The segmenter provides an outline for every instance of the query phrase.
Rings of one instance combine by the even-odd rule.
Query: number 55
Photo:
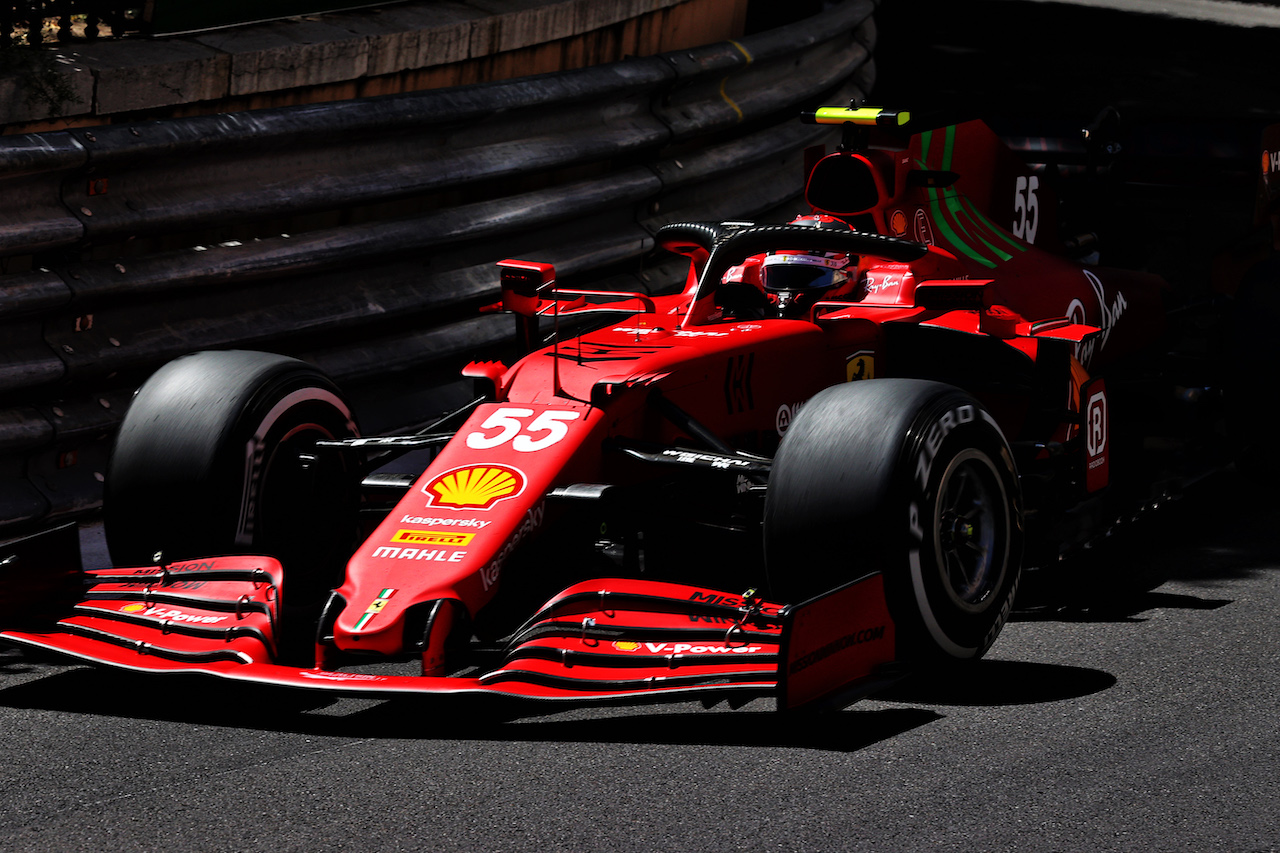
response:
[[[532,452],[544,449],[562,440],[568,433],[566,422],[576,420],[580,415],[579,411],[545,410],[526,425],[522,420],[535,414],[531,408],[502,407],[490,414],[480,426],[484,430],[499,428],[498,433],[491,435],[478,431],[468,433],[465,444],[471,449],[492,449],[510,441],[513,449],[519,452]],[[547,433],[539,438],[530,437],[531,433]]]
[[[1012,231],[1015,236],[1030,243],[1034,243],[1038,225],[1038,201],[1037,194],[1039,181],[1037,176],[1019,176],[1016,182],[1014,208],[1015,218]]]

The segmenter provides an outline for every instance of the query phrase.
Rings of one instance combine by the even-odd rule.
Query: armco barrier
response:
[[[462,394],[455,377],[460,358],[509,342],[513,323],[501,315],[476,316],[475,308],[497,297],[496,259],[517,255],[555,263],[562,281],[653,292],[682,282],[684,264],[653,254],[653,232],[666,222],[764,215],[794,201],[801,187],[803,150],[830,137],[794,119],[803,106],[864,96],[874,80],[872,0],[846,0],[812,19],[732,42],[579,70],[486,84],[336,103],[0,138],[0,257],[28,270],[0,275],[0,530],[14,531],[97,506],[110,438],[137,383],[166,360],[198,349],[244,347],[296,354],[330,371],[355,399],[367,433],[404,430],[424,421]]]

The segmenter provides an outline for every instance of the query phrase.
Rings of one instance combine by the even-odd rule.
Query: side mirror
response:
[[[883,162],[873,164],[872,159],[881,160],[874,151],[870,155],[839,151],[820,159],[810,172],[805,190],[805,199],[815,211],[836,216],[848,216],[865,213],[889,201],[893,194],[882,172]]]
[[[516,337],[522,353],[532,352],[539,344],[538,311],[540,303],[540,292],[549,287],[555,288],[555,265],[514,259],[499,260],[502,309],[513,312],[516,316]]]
[[[536,315],[540,300],[539,293],[549,285],[553,285],[555,281],[555,265],[514,259],[498,261],[503,309],[524,317],[532,317]]]

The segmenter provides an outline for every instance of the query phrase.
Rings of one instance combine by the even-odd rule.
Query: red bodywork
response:
[[[510,641],[500,666],[483,673],[449,677],[448,642],[496,597],[514,553],[557,523],[565,495],[584,485],[625,486],[653,476],[653,465],[615,451],[618,440],[643,440],[680,462],[699,463],[687,428],[654,408],[654,391],[729,446],[769,456],[808,397],[836,383],[938,371],[983,399],[1009,439],[1068,443],[1081,428],[1102,431],[1086,445],[1089,492],[1106,487],[1106,391],[1091,375],[1115,360],[1149,346],[1162,331],[1161,281],[1151,276],[1081,265],[1062,256],[1050,186],[979,122],[916,134],[902,144],[838,152],[817,163],[806,190],[811,206],[881,235],[885,251],[860,250],[851,290],[790,318],[729,316],[717,303],[721,288],[755,286],[761,253],[717,265],[707,245],[670,238],[664,245],[692,257],[686,288],[678,294],[592,296],[555,291],[549,266],[516,262],[503,304],[525,315],[558,313],[561,323],[607,308],[620,313],[605,327],[538,349],[511,366],[473,363],[465,373],[492,384],[492,400],[481,404],[354,555],[323,623],[316,666],[292,667],[274,663],[275,599],[280,567],[267,558],[227,557],[159,569],[83,573],[91,597],[55,623],[2,633],[6,639],[112,665],[154,671],[199,671],[227,677],[361,693],[473,693],[581,701],[725,692],[768,695],[783,685],[780,705],[801,705],[849,687],[874,685],[894,658],[893,631],[876,573],[798,609],[733,592],[633,578],[590,580],[566,590],[542,607]],[[339,658],[363,652],[421,657],[423,676],[380,675],[328,669]],[[988,373],[1023,369],[1052,404],[1001,391]],[[710,453],[701,461],[732,471],[733,461]],[[840,647],[843,634],[871,639]],[[828,660],[821,648],[848,648]]]

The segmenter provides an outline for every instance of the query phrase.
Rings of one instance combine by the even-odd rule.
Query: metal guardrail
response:
[[[17,529],[96,507],[111,436],[136,385],[166,360],[198,349],[246,347],[300,355],[331,373],[352,394],[367,433],[404,429],[432,416],[462,393],[455,369],[465,356],[510,342],[510,318],[475,315],[475,307],[497,299],[496,260],[515,255],[555,263],[563,281],[651,292],[680,285],[685,263],[654,255],[653,232],[669,221],[759,216],[793,200],[801,189],[803,150],[827,139],[825,130],[794,121],[802,105],[865,95],[874,80],[872,0],[847,0],[813,18],[741,40],[579,70],[479,85],[325,104],[0,138],[0,259],[30,270],[0,276],[0,531]]]

